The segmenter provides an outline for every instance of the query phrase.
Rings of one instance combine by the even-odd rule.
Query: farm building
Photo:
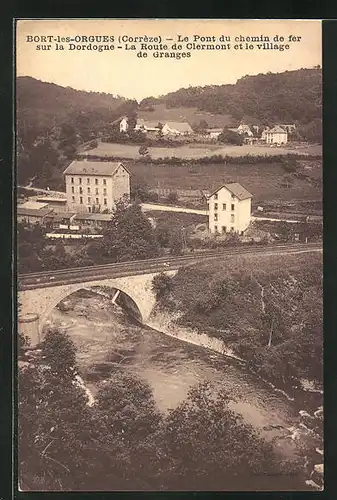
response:
[[[190,123],[184,122],[174,122],[170,121],[165,123],[162,129],[163,136],[168,135],[175,135],[179,136],[184,135],[189,135],[193,134],[193,130],[189,124]]]

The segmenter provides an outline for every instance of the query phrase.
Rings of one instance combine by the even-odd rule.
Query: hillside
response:
[[[180,269],[176,275],[163,287],[152,324],[165,324],[169,312],[172,324],[168,327],[176,333],[181,328],[191,329],[197,334],[206,333],[210,336],[222,340],[226,346],[248,361],[249,366],[271,381],[283,382],[285,387],[292,384],[293,379],[307,378],[322,383],[322,260],[320,254],[308,254],[288,255],[286,262],[283,256],[234,256],[222,261],[201,264]]]
[[[18,168],[18,183],[25,184],[32,176],[37,176],[36,185],[55,187],[59,187],[62,169],[75,156],[78,145],[95,137],[99,132],[106,133],[111,128],[111,123],[137,106],[137,102],[127,100],[119,96],[96,92],[87,92],[64,87],[51,83],[45,83],[30,77],[18,77],[16,89],[17,124]]]
[[[288,123],[297,122],[304,125],[321,118],[322,109],[322,77],[321,68],[303,69],[274,74],[270,73],[240,78],[235,85],[212,85],[208,86],[183,88],[163,96],[157,99],[152,97],[144,99],[140,105],[148,107],[164,103],[168,108],[179,108],[183,107],[196,108],[202,111],[230,115],[237,120],[246,119],[258,122],[281,122]]]
[[[167,107],[165,103],[160,103],[149,107],[143,106],[145,107],[140,106],[137,111],[138,117],[145,120],[157,121],[163,123],[167,121],[179,121],[177,122],[187,121],[192,126],[199,123],[204,119],[210,127],[215,127],[234,126],[238,122],[233,117],[227,114],[212,113],[205,110],[201,110],[196,107],[180,106],[182,107]]]
[[[76,90],[69,87],[64,87],[51,83],[42,82],[31,77],[18,77],[16,86],[17,124],[19,137],[25,140],[29,130],[35,136],[45,132],[53,127],[62,125],[64,122],[71,123],[79,128],[79,132],[84,134],[87,129],[95,129],[111,122],[127,111],[130,104],[125,98],[109,94]],[[131,106],[137,104],[131,101]]]

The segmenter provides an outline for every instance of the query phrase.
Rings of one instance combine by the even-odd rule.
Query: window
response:
[[[231,204],[231,210],[234,211],[235,207],[235,205],[233,204]]]
[[[90,184],[90,178],[87,178],[87,184]]]
[[[88,200],[88,204],[92,203],[91,202],[91,197],[87,197],[89,198],[86,200]]]
[[[83,194],[83,190],[81,186],[79,189],[80,194]]]
[[[80,204],[83,204],[83,197],[80,197]]]
[[[216,224],[214,227],[215,232],[218,232],[218,228]]]
[[[214,220],[217,221],[218,219],[218,215],[216,212],[214,215]]]
[[[79,184],[82,184],[82,178],[79,178]]]
[[[226,203],[223,203],[223,209],[225,212],[226,208]]]
[[[103,193],[105,196],[107,194],[107,190],[108,189],[104,188]]]
[[[218,194],[216,194],[218,193],[214,194],[214,199],[217,200],[218,200]]]
[[[91,213],[92,210],[90,205],[88,208],[89,213]]]
[[[214,206],[214,210],[218,210],[218,203],[215,203]]]
[[[107,198],[104,198],[104,205],[107,205]]]
[[[232,225],[230,231],[233,232],[234,232],[234,227]]]
[[[72,186],[71,192],[74,193],[74,186]]]
[[[106,185],[106,179],[103,179],[103,184]]]
[[[226,226],[222,226],[222,233],[226,233],[227,230]]]
[[[95,189],[95,194],[98,195],[98,188]]]
[[[231,199],[234,200],[235,199],[235,195],[233,194],[231,194]]]
[[[234,214],[231,214],[231,222],[234,222],[235,221]]]
[[[96,177],[95,182],[95,184],[98,185],[98,179]]]
[[[88,187],[87,190],[88,194],[90,194],[90,187]]]
[[[72,196],[72,202],[75,203],[75,196]]]
[[[71,177],[71,182],[73,185],[74,181],[74,177]]]
[[[99,204],[99,198],[96,198],[96,204]]]

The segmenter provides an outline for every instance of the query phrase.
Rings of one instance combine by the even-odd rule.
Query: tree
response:
[[[168,276],[163,272],[160,273],[156,275],[155,275],[152,281],[152,288],[156,295],[156,298],[159,299],[161,298],[170,292],[172,288],[172,282],[170,277]]]
[[[157,126],[158,130],[157,134],[156,135],[157,138],[160,142],[164,137],[164,135],[162,129],[163,129],[163,125],[160,121]]]
[[[135,110],[131,110],[127,115],[128,129],[128,133],[133,132],[137,124],[137,114]]]
[[[228,129],[228,127],[224,127],[223,131],[218,137],[218,141],[229,144],[238,145],[242,145],[244,141],[242,135],[238,134],[235,132]]]
[[[176,203],[177,203],[178,199],[178,195],[176,191],[170,191],[167,197],[167,202],[171,204]]]
[[[176,230],[172,232],[171,232],[169,245],[170,249],[170,253],[173,255],[181,255],[183,248],[183,244],[182,235],[180,230]]]
[[[107,228],[104,234],[104,245],[110,246],[114,251],[118,261],[124,261],[140,259],[145,259],[157,256],[159,252],[159,248],[156,240],[154,231],[150,222],[142,211],[139,203],[133,203],[129,205],[122,201],[117,204],[113,219]]]
[[[164,489],[181,490],[190,490],[192,483],[194,490],[218,491],[267,489],[267,485],[273,485],[275,489],[283,483],[281,478],[283,466],[273,453],[272,447],[259,437],[252,427],[244,422],[242,417],[232,411],[229,407],[229,400],[226,393],[207,381],[191,389],[183,403],[173,410],[169,411],[161,430],[156,437],[156,441],[163,449],[157,464],[158,469]],[[275,480],[269,477],[274,475]]]
[[[139,148],[139,154],[142,156],[149,156],[149,152],[148,148],[144,145]]]

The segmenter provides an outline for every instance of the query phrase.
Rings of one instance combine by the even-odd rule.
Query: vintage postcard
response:
[[[25,491],[323,491],[322,256],[322,23],[318,20],[17,19],[15,25],[16,53],[16,126],[18,274],[18,490]]]

